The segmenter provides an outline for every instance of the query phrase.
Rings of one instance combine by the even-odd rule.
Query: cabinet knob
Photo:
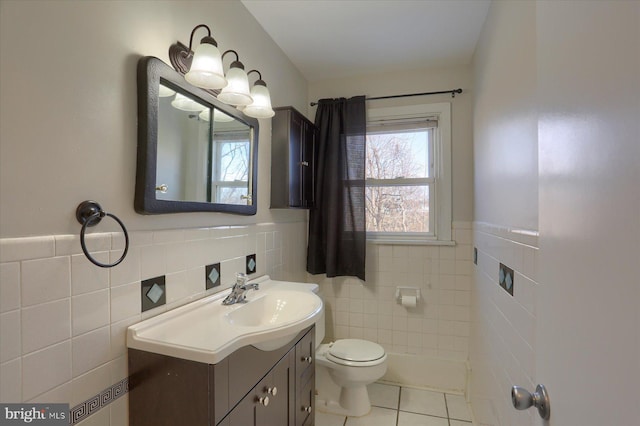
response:
[[[269,397],[267,396],[263,397],[260,397],[258,401],[261,405],[265,406],[265,407],[269,405]]]
[[[312,407],[310,406],[306,406],[308,407],[302,407],[302,411],[304,411],[308,413],[311,413],[312,411]]]
[[[303,166],[304,166],[308,167],[309,165],[310,164],[306,161],[303,161],[299,163]]]
[[[302,360],[303,361],[308,362],[306,363],[310,364],[314,361],[313,360],[312,356],[305,356],[307,357],[303,357]]]
[[[276,396],[277,394],[277,387],[267,388],[267,393],[268,393],[273,396]]]

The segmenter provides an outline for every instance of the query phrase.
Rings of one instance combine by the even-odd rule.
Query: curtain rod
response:
[[[416,93],[396,95],[385,96],[375,97],[371,97],[364,99],[367,101],[372,100],[376,100],[396,98],[410,97],[417,96],[423,96],[441,94],[445,94],[450,93],[453,99],[456,93],[462,93],[462,88],[457,88],[459,89],[455,89],[443,91],[430,92]],[[318,105],[318,102],[311,102],[309,106],[314,106]]]

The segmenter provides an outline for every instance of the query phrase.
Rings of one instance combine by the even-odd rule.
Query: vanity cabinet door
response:
[[[230,426],[285,426],[294,424],[294,417],[293,406],[295,379],[294,374],[295,370],[294,357],[295,350],[293,348],[240,402],[231,412],[222,424]]]
[[[296,426],[313,426],[315,417],[315,381],[312,376],[302,388],[297,390],[296,422]]]
[[[263,426],[274,425],[293,425],[293,404],[289,403],[294,400],[295,388],[295,379],[294,350],[292,349],[287,356],[277,364],[268,377],[269,379],[262,389],[263,394],[269,396],[270,403],[267,409],[259,412],[258,424]]]
[[[314,204],[315,146],[317,135],[317,129],[313,123],[292,107],[282,107],[273,109],[276,113],[272,121],[272,158],[271,181],[271,208],[311,208]]]
[[[315,358],[315,328],[312,328],[297,344],[295,348],[296,368],[296,384],[295,407],[295,426],[313,425],[315,416],[314,412],[315,408]]]

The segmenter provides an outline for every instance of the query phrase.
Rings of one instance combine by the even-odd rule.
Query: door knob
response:
[[[536,388],[536,392],[532,394],[524,388],[517,386],[513,386],[511,392],[513,406],[518,410],[524,410],[529,408],[532,406],[536,407],[541,418],[547,421],[550,417],[550,405],[549,396],[544,385],[539,384]]]

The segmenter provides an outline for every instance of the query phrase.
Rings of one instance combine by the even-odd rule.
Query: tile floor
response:
[[[377,383],[369,385],[369,394],[373,410],[367,415],[362,417],[348,417],[316,412],[316,426],[472,426],[470,413],[466,402],[463,396]]]

